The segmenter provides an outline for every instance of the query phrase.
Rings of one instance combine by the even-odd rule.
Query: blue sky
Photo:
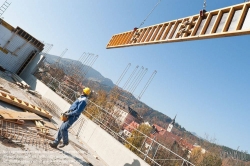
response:
[[[188,130],[204,137],[205,133],[212,138],[216,138],[216,143],[236,149],[240,146],[239,150],[250,151],[250,135],[247,129],[249,125],[250,109],[250,76],[249,35],[243,36],[195,41],[124,48],[112,49],[106,49],[107,44],[113,34],[128,31],[141,24],[141,23],[159,0],[142,1],[144,0],[109,1],[99,0],[76,0],[72,1],[64,0],[36,0],[14,1],[7,0],[13,3],[2,17],[14,27],[19,26],[40,40],[54,45],[50,53],[58,56],[68,47],[65,58],[78,59],[83,52],[88,52],[100,55],[93,67],[106,77],[116,82],[128,63],[132,64],[121,85],[122,85],[136,65],[147,67],[148,71],[135,93],[137,96],[155,69],[158,73],[143,96],[142,101],[157,110],[173,118],[177,114],[177,122]],[[204,1],[198,0],[187,1],[179,0],[172,1],[163,0],[150,16],[143,26],[151,25],[169,21],[197,14],[202,7]],[[241,3],[244,0],[213,0],[207,2],[207,10],[213,10]],[[0,0],[0,4],[5,1]]]

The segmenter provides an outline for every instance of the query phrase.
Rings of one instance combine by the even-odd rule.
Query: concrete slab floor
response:
[[[50,148],[46,150],[40,145],[20,145],[13,143],[9,143],[8,140],[4,139],[0,139],[1,144],[0,145],[0,165],[2,164],[5,166],[12,166],[16,165],[23,166],[35,166],[33,165],[45,166],[49,165],[50,166],[90,166],[91,164],[94,166],[103,166],[107,165],[100,160],[101,159],[96,159],[94,155],[90,153],[89,149],[86,151],[81,149],[75,150],[71,144],[60,149],[60,148],[56,149]]]
[[[70,144],[60,149],[61,148],[56,149],[52,148],[47,144],[43,144],[41,143],[37,144],[31,143],[21,143],[14,140],[9,140],[4,138],[0,136],[0,166],[13,166],[17,165],[22,166],[32,166],[36,165],[43,166],[91,166],[89,165],[98,166],[108,166],[87,144],[76,138],[73,134],[69,133]],[[0,72],[0,84],[5,86],[3,87],[11,92],[11,94],[25,101],[33,104],[43,108],[46,107],[47,112],[53,110],[52,115],[57,113],[61,110],[52,102],[47,99],[40,99],[30,94],[16,85],[10,82],[10,78],[5,74]],[[14,110],[19,111],[24,111],[21,109],[16,107],[0,101],[0,109]],[[60,126],[61,122],[58,118],[58,116],[54,116],[52,120],[58,126]],[[55,136],[57,131],[51,131],[51,134]],[[25,122],[26,125],[30,124],[35,122]],[[54,111],[57,110],[57,112]]]

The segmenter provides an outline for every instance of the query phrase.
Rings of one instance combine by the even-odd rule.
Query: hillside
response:
[[[87,71],[86,75],[84,77],[89,80],[100,83],[101,84],[104,86],[107,86],[111,88],[114,86],[113,82],[109,79],[104,77],[101,73],[91,67],[85,65],[84,64],[82,68],[81,66],[82,73],[83,73]],[[70,59],[64,58],[60,61],[60,66],[61,64],[64,68],[68,68],[70,66],[80,66],[81,63],[78,61]],[[46,55],[46,61],[49,63],[54,63],[58,60],[58,56],[47,54]]]
[[[237,152],[237,151],[227,147],[218,145],[215,143],[216,138],[209,138],[209,136],[204,139],[198,136],[193,132],[188,131],[178,123],[175,123],[175,126],[172,131],[172,134],[184,139],[189,143],[193,145],[198,144],[199,145],[208,151],[213,152],[219,155],[223,155],[220,157],[224,158],[240,156],[240,160],[250,161],[250,157],[247,153],[243,152]],[[156,124],[166,129],[172,120],[171,118],[164,114],[159,111],[155,110],[144,103],[140,101],[136,98],[130,93],[120,88],[119,87],[120,100],[126,103],[133,109],[139,113],[143,118],[143,119],[151,124]],[[87,74],[84,78],[83,85],[91,87],[94,91],[104,90],[109,93],[114,86],[113,82],[109,79],[101,75],[101,73],[90,67]],[[75,65],[75,66],[79,65],[79,61],[63,58],[62,58],[59,64],[66,68],[71,65]],[[47,55],[45,60],[49,63],[55,63],[58,57],[53,55]],[[165,141],[161,142],[162,144],[166,144],[168,137]],[[67,73],[67,70],[64,72]],[[178,121],[178,116],[177,119]]]

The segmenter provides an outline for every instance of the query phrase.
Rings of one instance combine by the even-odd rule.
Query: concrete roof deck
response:
[[[75,137],[74,133],[69,133],[70,144],[64,148],[52,149],[48,144],[49,140],[33,143],[30,141],[25,142],[20,139],[6,139],[0,135],[0,162],[7,166],[17,165],[22,166],[32,165],[46,166],[44,165],[57,166],[76,166],[81,165],[86,166],[90,165],[99,166],[108,166],[87,144]],[[18,87],[18,85],[15,85],[10,77],[5,73],[0,71],[0,84],[4,86],[4,88],[10,91],[11,95],[15,96],[25,101],[33,104],[45,109],[50,112],[53,116],[52,121],[56,126],[60,126],[61,122],[59,119],[58,113],[61,111],[57,105],[48,99],[44,98],[40,99],[27,92],[27,91]],[[1,101],[0,102],[0,109],[12,110],[19,111],[24,111],[21,109]],[[33,121],[25,121],[25,125],[18,125],[22,130],[26,130],[35,129],[35,125]],[[55,136],[58,131],[50,130],[50,134]]]

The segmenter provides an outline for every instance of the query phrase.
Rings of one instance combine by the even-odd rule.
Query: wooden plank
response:
[[[150,40],[150,41],[154,41],[156,37],[156,36],[158,33],[161,27],[161,25],[158,25],[155,30],[151,39]]]
[[[165,28],[163,32],[164,33],[160,40],[164,40],[167,39],[168,34],[169,34],[172,27],[174,26],[173,23],[169,23]],[[166,30],[165,31],[165,29],[166,29]]]
[[[191,34],[191,36],[196,36],[196,34],[200,25],[202,21],[202,17],[201,16],[197,16],[198,18],[195,25],[194,26],[193,30]]]
[[[160,40],[165,29],[169,24],[163,24],[165,25],[161,25],[161,29],[157,36],[156,41]]]
[[[141,41],[142,42],[144,42],[146,39],[149,33],[152,28],[150,27],[149,29],[148,27],[144,35],[144,36]]]
[[[249,7],[245,4],[243,7],[241,15],[239,21],[237,25],[236,30],[240,30],[242,27],[243,22],[244,22],[245,17],[247,13],[247,11]]]
[[[41,120],[43,119],[34,113],[24,112],[20,112],[8,110],[0,110],[0,115],[5,119],[12,119],[27,120]]]
[[[54,130],[58,130],[58,129],[53,123],[46,121],[42,120],[44,121],[41,121],[45,127],[47,127]]]
[[[22,125],[25,123],[24,120],[14,119],[6,119],[0,118],[0,120],[2,120],[8,122],[17,124]]]
[[[204,35],[209,25],[212,18],[212,13],[209,13],[207,17],[204,25],[201,31],[200,35]]]
[[[137,41],[139,42],[137,43],[141,42],[141,40],[145,33],[147,29],[145,27],[144,29],[140,31],[140,35]]]
[[[228,17],[226,21],[222,31],[225,32],[227,31],[230,24],[231,23],[234,12],[233,6],[232,8],[231,6]]]
[[[150,33],[147,38],[146,41],[147,43],[152,37],[152,35],[157,27],[158,26],[154,26],[151,30]]]

